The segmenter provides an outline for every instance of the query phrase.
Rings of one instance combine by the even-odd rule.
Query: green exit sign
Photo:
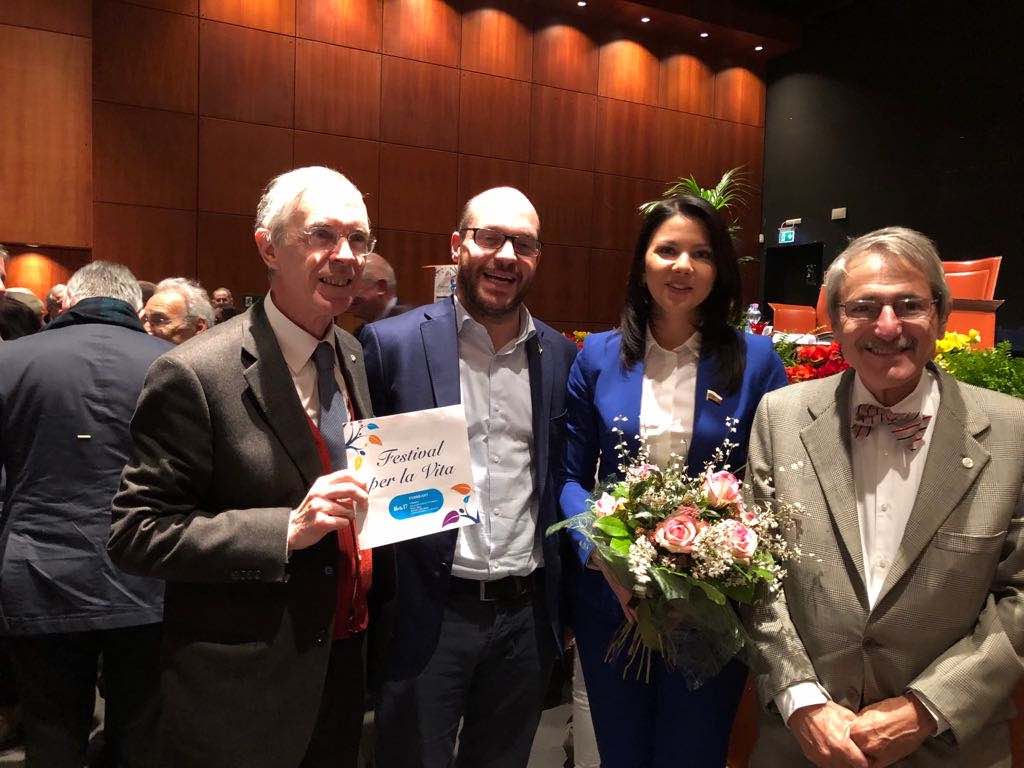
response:
[[[778,229],[778,244],[791,244],[795,242],[795,228],[788,227]]]

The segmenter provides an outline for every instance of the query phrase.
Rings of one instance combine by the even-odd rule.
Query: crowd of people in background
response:
[[[6,252],[0,255],[0,463],[6,475],[0,580],[1,722],[19,706],[28,767],[81,768],[86,756],[98,678],[106,704],[106,765],[178,768],[354,768],[360,755],[382,768],[525,768],[555,663],[578,643],[578,697],[589,693],[598,757],[604,768],[652,766],[722,767],[745,679],[754,674],[762,704],[754,767],[908,765],[914,768],[1009,768],[1010,693],[1024,670],[1024,406],[1011,398],[957,382],[930,363],[949,313],[949,293],[935,246],[922,234],[895,226],[855,238],[825,275],[829,315],[852,370],[790,388],[770,340],[739,331],[740,275],[727,224],[707,201],[685,196],[663,200],[644,215],[633,254],[620,326],[576,345],[529,312],[525,302],[542,256],[541,216],[527,195],[506,186],[469,198],[450,237],[449,257],[458,267],[454,294],[416,309],[400,305],[394,269],[378,254],[362,193],[337,170],[309,166],[271,179],[255,210],[253,269],[266,269],[270,289],[239,314],[232,291],[178,276],[143,285],[123,266],[95,260],[43,299],[6,285]],[[728,437],[758,501],[803,505],[795,536],[811,555],[792,564],[782,587],[745,614],[748,650],[695,690],[681,670],[656,659],[645,681],[629,680],[605,652],[618,627],[635,619],[639,596],[622,585],[584,536],[544,534],[558,519],[585,513],[598,483],[617,477],[621,451],[664,463],[679,449],[698,467]],[[342,426],[353,419],[408,413],[462,403],[480,523],[380,548],[360,551],[353,524],[367,510],[367,477],[349,466]],[[363,738],[366,702],[375,706],[376,736]],[[355,336],[336,323],[345,312],[355,316]]]

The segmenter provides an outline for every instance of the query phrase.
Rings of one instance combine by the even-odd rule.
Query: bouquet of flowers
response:
[[[835,342],[825,345],[797,345],[790,342],[778,341],[774,346],[783,361],[789,383],[823,378],[846,370],[849,366],[842,353],[839,343]]]
[[[658,653],[669,667],[682,671],[691,690],[697,688],[720,671],[744,646],[746,636],[734,604],[753,604],[763,584],[769,593],[778,589],[785,574],[785,563],[799,556],[799,550],[788,542],[786,534],[800,505],[752,505],[745,500],[739,480],[728,470],[727,455],[735,445],[726,439],[699,475],[689,476],[682,458],[673,454],[669,465],[661,468],[648,462],[649,448],[642,443],[634,459],[626,458],[626,441],[620,442],[619,478],[596,490],[588,511],[553,526],[548,532],[564,528],[576,529],[593,542],[604,571],[632,593],[637,621],[627,621],[610,644],[608,661],[624,651],[627,655],[626,671],[649,680],[652,654]],[[735,433],[735,419],[726,422]]]

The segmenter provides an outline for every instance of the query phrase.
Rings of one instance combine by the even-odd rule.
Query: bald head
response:
[[[397,304],[397,279],[393,268],[380,254],[372,252],[367,254],[362,276],[357,282],[349,312],[367,323],[382,319]]]
[[[540,224],[537,212],[531,201],[518,189],[506,186],[488,189],[474,196],[466,203],[459,221],[458,228],[461,232],[467,228],[493,226],[498,223],[513,219],[533,228],[535,237],[539,237]]]

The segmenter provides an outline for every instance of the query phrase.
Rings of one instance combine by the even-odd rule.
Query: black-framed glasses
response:
[[[541,241],[533,237],[522,235],[512,235],[487,228],[465,228],[462,232],[464,237],[466,233],[471,233],[472,238],[483,250],[496,252],[502,248],[506,241],[511,241],[514,254],[520,257],[527,258],[537,257],[541,249]]]
[[[901,320],[911,320],[920,319],[928,315],[933,305],[937,304],[939,300],[910,296],[887,301],[881,301],[874,299],[858,299],[839,304],[848,318],[860,321],[876,321],[885,306],[890,306],[895,316]]]
[[[375,238],[369,233],[362,230],[356,229],[344,236],[334,228],[327,226],[315,226],[300,232],[309,246],[319,252],[334,252],[339,246],[342,239],[346,240],[351,250],[354,255],[367,255],[375,246]]]

